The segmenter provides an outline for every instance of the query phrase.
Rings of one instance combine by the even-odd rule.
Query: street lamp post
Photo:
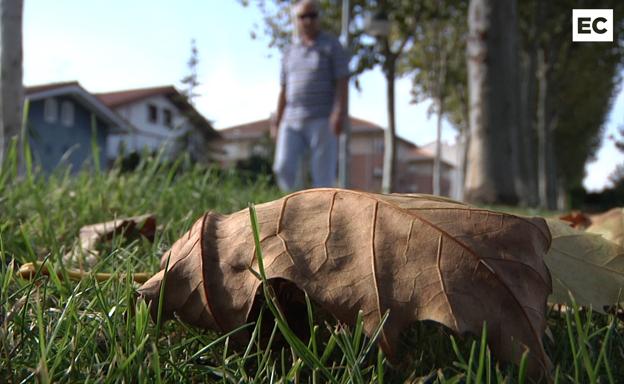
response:
[[[384,73],[386,77],[387,85],[387,96],[388,126],[385,132],[384,147],[384,156],[382,182],[382,193],[392,193],[393,187],[396,162],[395,136],[394,95],[395,62],[396,57],[392,52],[388,40],[391,25],[387,15],[382,7],[378,12],[368,15],[365,21],[365,29],[367,33],[373,36],[381,43],[385,58],[384,67]]]
[[[349,165],[350,153],[349,149],[350,143],[350,124],[348,98],[347,99],[347,104],[345,107],[346,111],[345,116],[345,120],[343,123],[342,132],[339,137],[338,175],[339,187],[345,189],[349,187]],[[345,50],[349,51],[349,21],[350,17],[349,12],[349,0],[342,0],[342,15],[341,34],[340,38]]]

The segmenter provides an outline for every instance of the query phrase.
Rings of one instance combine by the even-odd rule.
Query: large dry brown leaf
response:
[[[341,321],[352,324],[359,310],[363,310],[365,331],[370,334],[388,309],[390,314],[379,342],[390,359],[394,358],[400,332],[416,320],[434,320],[459,333],[480,334],[483,322],[487,322],[489,342],[495,354],[503,360],[519,362],[524,349],[517,342],[529,347],[529,369],[535,375],[543,373],[551,366],[540,341],[545,329],[546,300],[551,290],[551,279],[543,260],[550,243],[550,234],[543,219],[525,218],[475,208],[430,196],[382,195],[334,189],[318,189],[295,193],[278,200],[257,206],[267,277],[284,279],[294,283],[315,301]],[[198,326],[224,331],[232,330],[246,322],[260,282],[250,270],[257,268],[248,210],[228,215],[206,213],[163,257],[163,265],[170,256],[164,299],[164,317],[171,318],[174,312],[184,321]],[[140,288],[140,292],[150,301],[157,304],[164,272],[162,270]]]
[[[550,300],[556,303],[570,304],[570,297],[568,292],[572,293],[577,304],[584,306],[591,306],[596,310],[603,313],[605,307],[613,306],[622,297],[624,288],[624,249],[616,244],[605,239],[601,235],[577,230],[570,227],[566,222],[548,218],[547,222],[552,235],[552,245],[545,259],[547,265],[552,275],[553,285],[553,293]]]
[[[587,232],[601,234],[604,238],[617,244],[621,247],[624,247],[624,208],[614,208],[604,213],[592,217],[592,224],[587,228]]]

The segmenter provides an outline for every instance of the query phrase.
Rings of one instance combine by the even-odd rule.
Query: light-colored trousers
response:
[[[283,121],[279,128],[276,146],[273,170],[279,187],[284,191],[292,191],[300,187],[304,176],[298,174],[301,169],[301,161],[308,152],[310,153],[310,168],[313,188],[335,186],[337,162],[337,137],[330,131],[328,118],[308,120],[300,124],[294,124]]]

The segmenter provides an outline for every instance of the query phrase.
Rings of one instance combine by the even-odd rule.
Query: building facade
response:
[[[174,86],[165,86],[101,93],[96,95],[103,103],[113,110],[133,128],[131,131],[109,137],[109,156],[114,157],[126,153],[147,151],[153,152],[162,150],[165,157],[172,158],[183,152],[188,152],[195,161],[208,162],[213,160],[218,149],[210,144],[220,136],[210,122],[200,114]]]
[[[349,188],[359,190],[377,192],[381,190],[381,182],[383,173],[384,139],[384,129],[373,123],[358,118],[350,117],[351,136],[350,137]],[[269,136],[270,120],[265,119],[231,127],[221,130],[221,146],[224,150],[224,154],[221,160],[222,165],[226,167],[234,166],[238,161],[247,159],[253,155],[272,155]],[[397,166],[394,192],[407,193],[432,193],[433,157],[430,152],[419,148],[414,144],[401,138],[397,138]],[[443,175],[441,185],[442,195],[449,196],[450,190],[450,172],[452,165],[443,160]]]
[[[139,89],[113,92],[95,95],[87,91],[76,81],[25,87],[25,106],[27,110],[26,131],[34,162],[45,172],[49,173],[60,167],[69,167],[74,171],[95,164],[94,149],[97,148],[99,165],[103,168],[111,164],[120,156],[142,151],[155,152],[163,150],[165,158],[171,158],[183,152],[189,153],[195,161],[211,162],[222,152],[213,143],[220,135],[205,118],[172,86]]]
[[[99,100],[83,88],[76,82],[68,82],[31,87],[25,87],[25,108],[28,112],[25,129],[34,163],[40,167],[44,172],[49,173],[60,167],[70,167],[73,173],[84,167],[90,167],[94,165],[93,152],[94,145],[99,149],[98,163],[103,167],[107,163],[108,144],[107,139],[110,135],[121,134],[130,130],[129,125]]]

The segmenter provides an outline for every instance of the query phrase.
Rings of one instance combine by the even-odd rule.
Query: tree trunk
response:
[[[338,167],[338,186],[345,189],[349,188],[350,143],[351,135],[351,131],[349,115],[349,103],[347,98],[347,102],[345,106],[345,118],[343,122],[342,132],[339,136]],[[341,21],[341,32],[340,37],[341,43],[346,51],[349,51],[349,41],[350,5],[350,0],[342,0]]]
[[[443,105],[443,101],[441,96],[438,100],[438,114],[437,119],[436,140],[432,182],[433,183],[432,190],[434,195],[441,195],[441,178],[442,174],[441,159],[441,135],[442,127]]]
[[[395,189],[396,156],[395,123],[395,92],[394,88],[395,84],[395,59],[391,57],[391,53],[386,55],[387,61],[385,64],[385,71],[387,87],[387,102],[388,126],[385,132],[384,157],[382,184],[382,193],[392,193]],[[387,46],[387,38],[386,43]]]
[[[534,148],[536,141],[535,132],[536,100],[536,62],[537,48],[536,44],[531,44],[527,51],[523,52],[520,60],[521,66],[520,97],[519,107],[520,111],[519,118],[521,155],[524,160],[520,165],[520,171],[525,182],[525,191],[526,195],[523,200],[529,207],[537,207],[539,202],[538,192],[536,154]],[[529,38],[533,39],[535,34],[531,33]]]
[[[553,210],[557,208],[557,193],[558,185],[557,180],[556,159],[554,137],[554,131],[557,124],[557,116],[553,111],[551,104],[550,76],[549,75],[551,71],[548,53],[554,52],[555,48],[552,40],[543,43],[538,49],[537,54],[537,82],[538,86],[536,127],[538,140],[538,153],[537,157],[538,161],[538,182],[539,208]],[[537,15],[538,20],[537,24],[539,32],[546,27],[546,3],[540,2],[538,6]]]
[[[464,194],[464,188],[466,175],[467,163],[468,163],[467,158],[468,150],[470,139],[469,132],[467,128],[460,130],[459,143],[458,142],[460,153],[459,151],[458,168],[458,180],[457,178],[458,191],[457,200],[463,201],[465,197]]]
[[[441,143],[442,121],[444,110],[444,91],[445,85],[447,60],[446,53],[447,47],[444,46],[443,29],[439,27],[437,31],[438,37],[439,60],[438,64],[437,95],[438,110],[436,136],[436,142],[432,182],[433,183],[432,190],[434,195],[441,195],[441,181],[442,177],[441,156]]]
[[[458,166],[459,170],[458,187],[459,191],[457,198],[462,202],[465,198],[465,183],[467,171],[468,157],[468,151],[470,140],[469,120],[470,116],[469,109],[469,102],[466,98],[462,98],[462,112],[464,117],[463,121],[466,123],[460,127],[460,138],[459,143],[460,147],[459,162]]]
[[[548,209],[548,173],[547,169],[548,147],[548,132],[546,120],[547,84],[547,64],[545,60],[545,54],[542,48],[538,52],[538,63],[537,72],[538,88],[537,111],[536,117],[537,122],[536,124],[538,140],[538,154],[537,158],[538,168],[538,180],[539,202],[539,207],[543,209]]]
[[[553,210],[557,209],[558,201],[559,179],[557,169],[557,162],[555,148],[556,144],[555,139],[555,129],[558,122],[558,118],[557,114],[553,112],[553,108],[550,106],[551,102],[549,98],[546,105],[547,121],[548,123],[546,127],[547,129],[546,157],[547,167],[547,207],[549,210]]]
[[[468,151],[468,161],[465,192],[466,200],[477,203],[491,203],[516,204],[518,200],[516,191],[517,143],[514,139],[517,134],[515,104],[513,93],[518,89],[510,85],[514,80],[517,63],[513,54],[509,39],[514,40],[517,33],[515,20],[516,16],[515,0],[496,1],[492,0],[471,0],[469,10],[469,37],[467,45],[470,109],[470,145]]]
[[[501,28],[505,37],[503,44],[502,57],[505,62],[503,65],[508,71],[504,75],[508,82],[502,82],[506,89],[505,96],[505,106],[507,112],[503,119],[509,128],[511,141],[511,158],[510,167],[513,178],[515,190],[519,204],[523,206],[528,206],[528,199],[526,163],[526,155],[522,141],[520,121],[520,76],[519,55],[520,43],[519,45],[518,12],[516,0],[509,0],[499,14],[499,18],[503,20],[504,24]]]
[[[549,94],[549,82],[548,73],[549,69],[544,49],[540,49],[538,53],[538,68],[537,72],[538,82],[537,128],[538,136],[538,179],[540,208],[545,209],[553,210],[557,208],[557,190],[558,188],[556,166],[554,135],[554,130],[557,123],[557,117],[553,113],[550,105]]]
[[[23,0],[0,0],[0,115],[0,166],[6,159],[7,151],[11,141],[19,138],[21,126],[21,114],[23,99],[22,68],[22,22]]]

